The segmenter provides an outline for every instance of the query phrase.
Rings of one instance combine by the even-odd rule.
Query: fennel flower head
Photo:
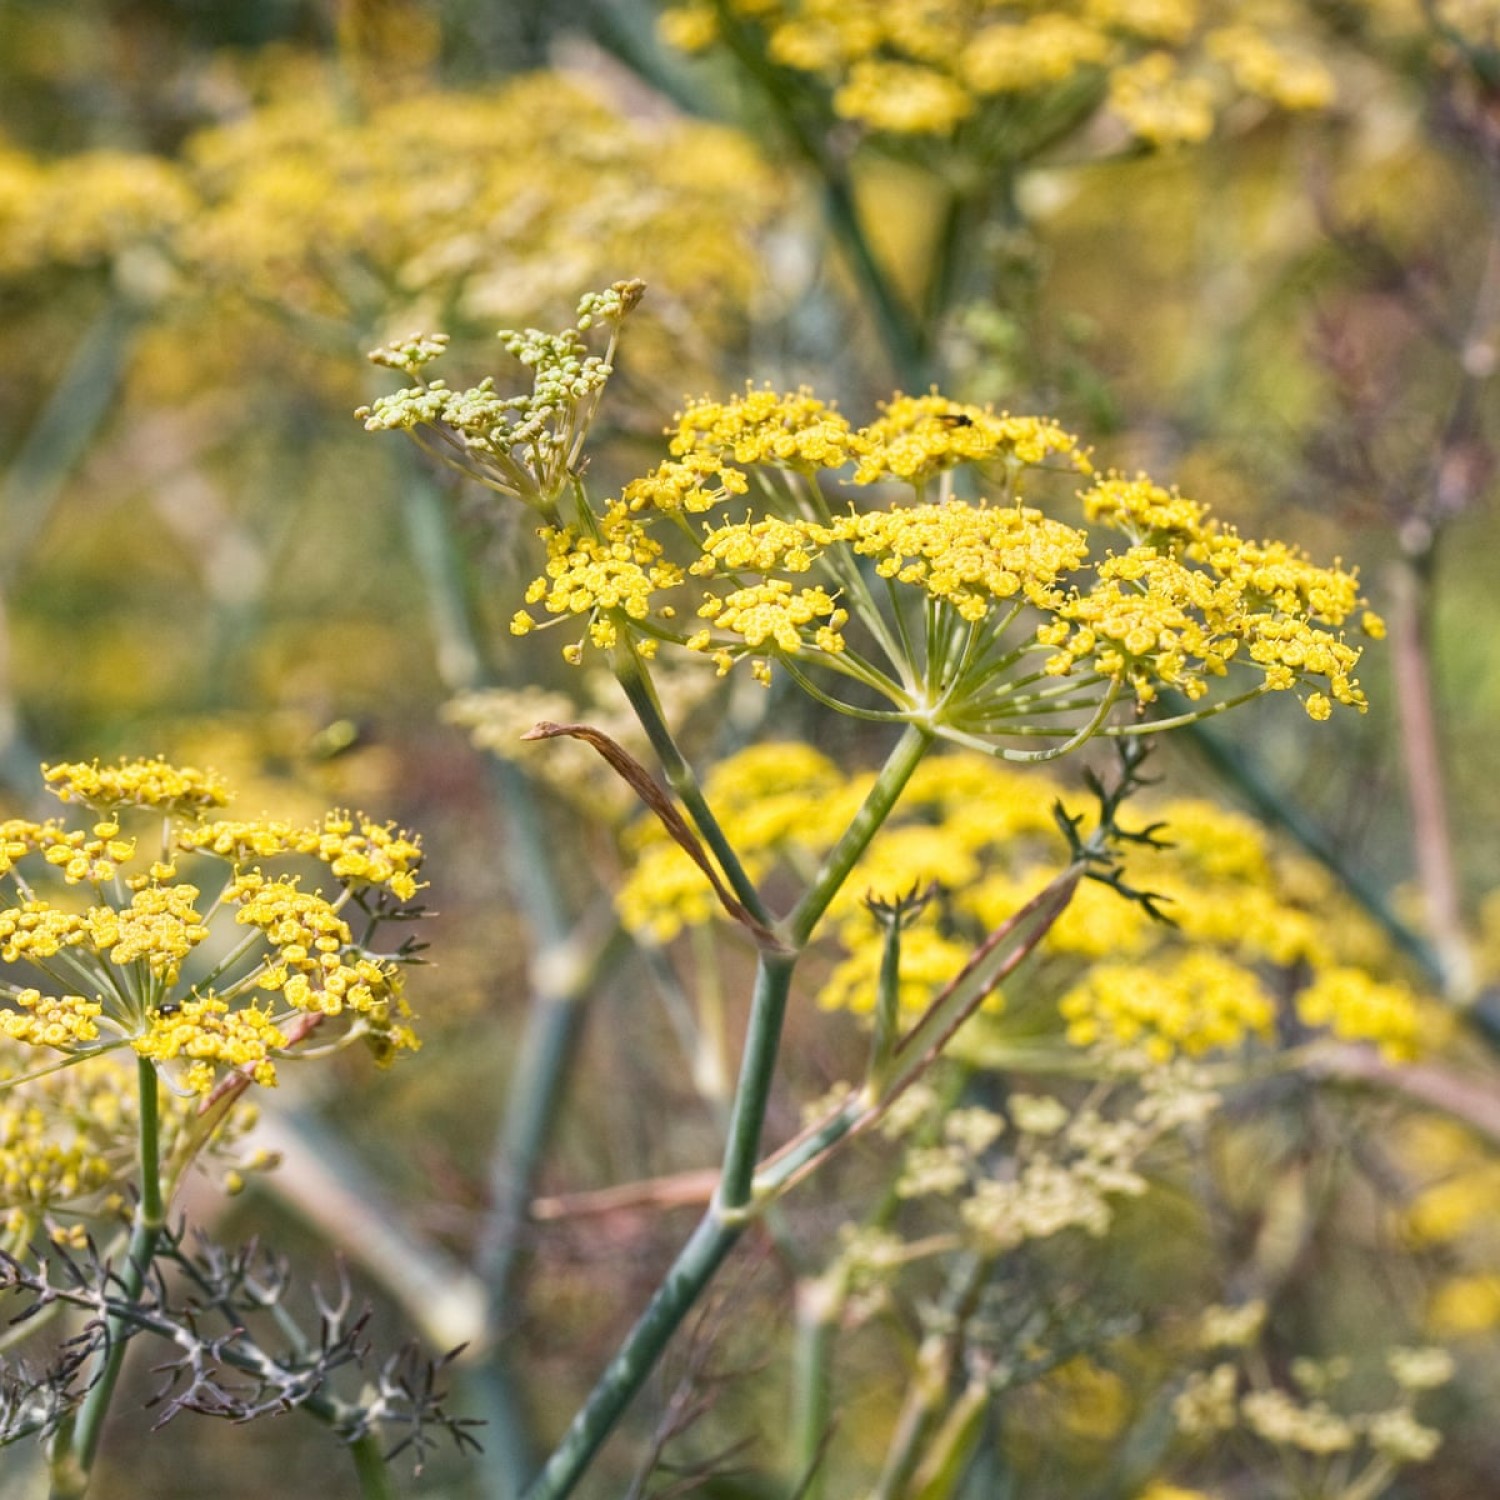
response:
[[[419,916],[421,849],[415,835],[357,814],[333,810],[310,824],[223,816],[230,792],[214,773],[148,759],[44,766],[45,784],[77,817],[0,821],[0,999],[0,1036],[34,1053],[34,1065],[0,1082],[5,1087],[77,1062],[129,1050],[152,1063],[171,1092],[203,1096],[276,1083],[278,1060],[297,1054],[317,1032],[319,1048],[361,1039],[383,1063],[416,1046],[401,968],[416,952],[410,941],[390,952],[374,946],[377,931]]]
[[[994,134],[1022,151],[1056,137],[1060,119],[1079,127],[1102,109],[1116,128],[1147,147],[1190,144],[1206,140],[1229,105],[1248,98],[1287,112],[1326,109],[1335,94],[1332,74],[1317,53],[1314,37],[1265,0],[1068,0],[1043,6],[1006,0],[778,0],[687,0],[664,11],[660,29],[667,44],[695,54],[724,41],[741,51],[753,48],[819,97],[826,93],[833,117],[887,138],[961,138],[968,147],[984,139],[986,122],[1004,126]]]
[[[515,634],[561,630],[567,659],[626,651],[648,659],[667,649],[729,673],[742,663],[764,684],[780,671],[824,705],[870,721],[913,724],[954,743],[1018,761],[1052,760],[1096,734],[1149,734],[1270,692],[1294,693],[1314,720],[1328,719],[1336,705],[1363,711],[1357,636],[1383,633],[1351,570],[1317,563],[1289,542],[1247,538],[1203,503],[1141,475],[1099,471],[1083,441],[1048,416],[1002,412],[931,393],[894,396],[873,420],[859,426],[812,391],[762,388],[688,402],[669,429],[666,459],[602,500],[585,488],[583,443],[613,367],[621,326],[643,292],[633,281],[582,300],[577,326],[559,334],[503,333],[506,349],[531,372],[532,392],[507,396],[493,377],[462,391],[427,373],[447,348],[441,336],[416,334],[371,355],[412,382],[359,412],[369,430],[403,430],[436,457],[537,513],[541,566],[511,622]],[[609,331],[603,355],[588,348],[594,328]],[[1163,717],[1158,704],[1170,690],[1177,706]],[[1137,710],[1124,724],[1115,706]]]

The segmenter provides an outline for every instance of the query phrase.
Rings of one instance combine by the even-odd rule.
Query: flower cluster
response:
[[[1077,122],[1089,118],[1103,97],[1111,114],[1140,141],[1156,145],[1201,141],[1212,132],[1216,115],[1235,98],[1253,97],[1289,111],[1324,109],[1333,98],[1332,76],[1296,35],[1276,26],[1272,6],[1225,5],[1214,0],[1073,0],[1045,7],[999,0],[930,0],[924,4],[828,3],[824,0],[689,0],[666,11],[661,27],[668,42],[693,53],[706,49],[726,31],[742,46],[761,48],[771,62],[829,91],[833,115],[896,136],[948,136],[967,122],[1004,114],[1015,128],[1044,100]],[[1055,130],[1055,113],[1043,116]]]
[[[416,384],[383,397],[356,413],[369,431],[405,431],[425,443],[423,433],[437,434],[437,456],[483,481],[489,488],[552,515],[577,463],[594,409],[612,370],[610,356],[589,354],[583,333],[601,321],[615,330],[638,301],[643,288],[639,282],[623,282],[579,301],[577,326],[553,335],[535,329],[501,333],[506,351],[533,373],[530,394],[501,398],[490,379],[461,392],[450,390],[442,379],[423,380],[421,370],[444,352],[447,340],[417,334],[371,352],[370,360],[412,376]],[[628,551],[631,543],[628,528],[607,517],[604,524]],[[566,553],[572,539],[554,530],[548,537]]]
[[[0,837],[12,900],[0,906],[0,960],[32,970],[46,985],[4,983],[0,1034],[28,1047],[53,1050],[76,1062],[128,1046],[194,1093],[209,1094],[230,1071],[266,1085],[276,1082],[275,1061],[329,1017],[344,1017],[346,1038],[363,1037],[383,1061],[415,1045],[398,962],[368,947],[378,923],[415,915],[422,851],[416,838],[395,826],[336,811],[311,825],[215,817],[229,793],[216,775],[153,760],[45,766],[44,782],[64,803],[81,804],[96,821],[86,833],[57,821],[8,820]],[[262,863],[299,861],[332,876],[335,894],[303,888],[299,872],[268,876]],[[142,840],[121,838],[120,818],[129,815],[155,822],[151,858],[136,852]],[[222,873],[207,905],[202,892],[216,865]],[[233,912],[232,928],[219,934],[214,917]],[[193,860],[194,880],[180,878],[179,862]],[[350,919],[358,912],[366,929],[357,935]],[[75,887],[89,888],[88,898],[70,899]],[[43,883],[61,876],[60,891]]]
[[[153,298],[169,290],[162,316],[142,332],[142,378],[180,389],[185,365],[200,382],[204,366],[220,359],[226,380],[241,374],[236,360],[265,357],[266,324],[245,315],[265,309],[302,323],[299,354],[306,359],[311,328],[319,345],[391,337],[438,316],[471,330],[567,305],[578,286],[607,279],[621,264],[637,265],[674,293],[642,327],[640,358],[680,380],[684,348],[737,322],[761,277],[755,242],[782,200],[778,176],[746,135],[730,128],[682,118],[643,119],[601,91],[598,79],[541,71],[483,90],[379,90],[353,108],[346,75],[328,60],[290,51],[250,69],[222,57],[216,65],[225,105],[219,122],[189,134],[173,157],[123,150],[39,157],[0,139],[0,283],[95,266],[120,269],[131,289]],[[184,358],[200,319],[211,319],[213,334]]]
[[[978,1106],[945,1113],[936,1142],[922,1145],[912,1135],[931,1119],[934,1103],[930,1089],[918,1089],[888,1121],[887,1134],[910,1140],[896,1193],[907,1198],[961,1195],[958,1216],[981,1253],[996,1254],[1076,1228],[1098,1238],[1109,1230],[1114,1198],[1141,1196],[1148,1186],[1139,1169],[1145,1155],[1164,1133],[1210,1113],[1218,1098],[1186,1065],[1141,1074],[1138,1090],[1116,1089],[1122,1106],[1107,1112],[1096,1106],[1075,1109],[1056,1096],[1015,1093],[1007,1103],[1008,1120]],[[996,1174],[991,1147],[1007,1131],[1014,1132],[1013,1171]]]
[[[0,279],[17,277],[50,268],[85,269],[107,264],[138,246],[166,246],[190,224],[197,202],[185,172],[165,159],[116,151],[84,152],[55,163],[44,162],[0,141]]]
[[[1414,1407],[1422,1394],[1447,1384],[1456,1372],[1453,1358],[1441,1348],[1397,1346],[1387,1349],[1385,1379],[1393,1394],[1389,1405],[1373,1410],[1340,1410],[1370,1396],[1365,1389],[1348,1389],[1349,1401],[1335,1399],[1352,1385],[1353,1362],[1341,1356],[1320,1360],[1302,1358],[1291,1362],[1291,1387],[1268,1383],[1262,1363],[1252,1364],[1248,1381],[1229,1359],[1191,1374],[1173,1403],[1173,1413],[1180,1432],[1199,1441],[1239,1429],[1280,1450],[1291,1468],[1309,1460],[1316,1464],[1337,1456],[1346,1472],[1356,1473],[1360,1464],[1371,1477],[1388,1478],[1393,1467],[1428,1461],[1441,1445],[1441,1434],[1417,1421]],[[1254,1345],[1265,1308],[1255,1302],[1234,1310],[1210,1308],[1205,1315],[1205,1326],[1247,1312],[1244,1336],[1229,1340],[1204,1337],[1203,1347]]]
[[[555,301],[608,266],[642,262],[706,317],[742,302],[754,274],[746,240],[776,201],[774,179],[747,139],[725,128],[685,121],[644,124],[621,113],[583,83],[555,73],[537,73],[488,92],[421,93],[373,101],[364,117],[351,117],[330,78],[282,91],[238,121],[193,137],[186,150],[204,204],[180,250],[191,266],[214,281],[297,309],[346,317],[370,305],[373,278],[390,310],[448,307],[475,323]]]
[[[1136,815],[1158,827],[1159,842],[1133,848],[1127,864],[1132,885],[1150,891],[1173,922],[1162,924],[1103,884],[1085,882],[1042,941],[1035,973],[1024,990],[1006,987],[1007,1011],[1022,1032],[1052,1020],[1074,1046],[1140,1051],[1154,1061],[1235,1051],[1250,1042],[1271,1043],[1291,1019],[1344,1040],[1374,1043],[1391,1060],[1411,1058],[1431,1020],[1421,998],[1402,978],[1378,935],[1341,900],[1322,870],[1272,844],[1253,821],[1196,798],[1141,803]],[[978,940],[1011,918],[1067,861],[1067,848],[1051,809],[1068,791],[1039,767],[1021,773],[976,752],[929,757],[916,770],[895,815],[884,826],[829,911],[841,954],[819,991],[822,1005],[866,1014],[874,1008],[885,935],[866,907],[928,890],[926,909],[902,927],[898,1000],[907,1015],[918,1016],[962,969]],[[718,763],[706,780],[706,795],[753,879],[764,880],[778,866],[800,872],[816,868],[870,788],[868,775],[847,774],[805,744],[759,745]],[[653,823],[633,833],[635,862],[617,897],[622,918],[631,929],[658,943],[713,919],[719,908],[698,867]]]
[[[1124,692],[1149,705],[1165,687],[1199,702],[1219,679],[1240,676],[1242,696],[1294,690],[1316,720],[1337,704],[1366,706],[1355,672],[1361,651],[1342,630],[1358,609],[1364,632],[1379,634],[1352,571],[1317,565],[1288,543],[1248,541],[1197,502],[1140,477],[1098,476],[1080,441],[1055,422],[929,396],[896,398],[862,429],[806,389],[787,393],[752,387],[730,401],[691,401],[669,429],[669,457],[596,508],[581,482],[580,445],[611,363],[585,354],[584,327],[602,314],[614,342],[640,288],[621,283],[563,336],[509,335],[508,346],[537,372],[532,396],[500,398],[492,381],[459,393],[424,373],[444,347],[436,338],[410,340],[375,356],[412,374],[415,383],[361,411],[369,429],[399,429],[495,490],[521,499],[542,513],[546,564],[511,623],[515,634],[575,622],[564,655],[577,663],[588,646],[610,652],[626,642],[649,657],[666,644],[710,658],[722,675],[744,660],[764,683],[778,665],[821,702],[857,715],[919,724],[938,735],[1027,761],[1060,755],[1094,733],[1152,733],[1152,722],[1112,726],[1110,710]],[[1056,497],[1085,527],[1027,501],[1030,492],[1072,474],[1092,481],[1074,501]],[[973,503],[955,498],[961,471],[981,492]],[[1126,546],[1099,554],[1100,532],[1122,532]],[[1054,742],[1044,749],[1015,749],[1025,739]],[[890,706],[870,709],[871,690]]]

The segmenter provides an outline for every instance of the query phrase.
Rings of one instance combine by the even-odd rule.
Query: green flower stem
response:
[[[1154,734],[1199,723],[1265,695],[1270,690],[1265,683],[1238,695],[1218,701],[1206,707],[1163,719],[1149,719],[1137,724],[1113,726],[1102,731],[1110,737],[1135,737]]]
[[[614,672],[656,753],[669,783],[684,805],[738,899],[757,920],[769,927],[773,921],[708,805],[696,777],[668,728],[645,669],[628,635],[622,634],[626,645],[612,655]]]
[[[935,732],[950,741],[1014,763],[1040,763],[1055,760],[1070,753],[1095,735],[1104,732],[1107,719],[1121,691],[1121,683],[1112,680],[1090,719],[1061,744],[1045,750],[1025,751],[995,746],[985,739],[956,728],[950,723],[937,723]]]
[[[62,374],[0,479],[0,514],[5,526],[5,546],[0,552],[0,782],[29,798],[41,790],[36,768],[42,757],[29,746],[11,677],[6,595],[19,579],[69,477],[76,471],[109,415],[145,309],[116,292],[74,349]]]
[[[831,1369],[837,1333],[851,1290],[847,1264],[839,1259],[818,1277],[805,1276],[797,1285],[792,1401],[794,1473],[801,1483],[793,1500],[821,1500],[824,1491],[822,1461],[831,1435]],[[838,1142],[857,1123],[858,1103],[850,1101],[811,1135],[809,1150],[795,1161],[777,1159],[757,1177],[757,1195],[773,1193],[807,1163]],[[940,1090],[940,1105],[919,1132],[915,1145],[932,1146],[941,1136],[941,1122],[962,1096],[969,1077],[967,1068],[955,1068]],[[884,1229],[902,1204],[896,1172],[889,1177],[884,1193],[863,1221],[863,1229]]]
[[[480,1236],[479,1261],[488,1294],[483,1323],[494,1336],[508,1316],[522,1259],[520,1230],[553,1129],[593,978],[614,944],[607,938],[582,955],[554,866],[554,847],[529,780],[520,768],[501,760],[491,767],[492,795],[504,824],[512,886],[538,950],[531,962],[531,1002],[510,1083],[506,1109],[491,1155],[492,1208]],[[402,448],[401,469],[404,519],[425,590],[439,674],[450,692],[478,689],[494,680],[445,496]],[[488,1434],[483,1461],[488,1486],[498,1495],[516,1495],[535,1463],[522,1401],[504,1340],[496,1338],[481,1365],[463,1374],[465,1392],[484,1414]]]
[[[1433,678],[1433,558],[1431,552],[1414,556],[1391,570],[1389,632],[1397,716],[1418,881],[1433,949],[1441,965],[1444,993],[1461,1006],[1471,1001],[1476,987],[1475,962],[1467,942],[1447,791],[1447,771],[1440,729],[1443,721]]]
[[[119,1271],[119,1299],[131,1305],[140,1297],[164,1224],[164,1208],[160,1178],[158,1102],[158,1079],[153,1063],[138,1057],[139,1121],[139,1197],[123,1268]],[[122,1368],[127,1347],[126,1318],[113,1314],[106,1323],[107,1351],[103,1368],[84,1401],[65,1451],[54,1458],[52,1500],[72,1500],[85,1494],[105,1422]]]
[[[886,1068],[898,1040],[899,1030],[901,933],[903,913],[897,908],[890,913],[889,924],[883,941],[867,1073],[870,1078],[879,1078]]]
[[[968,1254],[955,1264],[940,1304],[941,1315],[919,1349],[915,1371],[879,1480],[871,1492],[870,1500],[902,1500],[913,1492],[911,1484],[921,1459],[923,1445],[948,1399],[960,1351],[964,1325],[975,1309],[993,1263],[989,1257]]]
[[[397,1500],[398,1493],[391,1476],[390,1469],[381,1452],[379,1443],[373,1431],[367,1431],[351,1442],[350,1449],[355,1468],[362,1500]]]
[[[758,965],[743,1058],[728,1127],[722,1178],[716,1194],[716,1205],[728,1218],[742,1218],[750,1202],[762,1128],[772,1084],[796,955],[763,953]]]
[[[800,1282],[796,1290],[796,1315],[792,1375],[792,1453],[795,1466],[796,1500],[824,1500],[826,1471],[825,1453],[831,1430],[831,1368],[839,1323],[847,1298],[847,1278],[836,1264],[829,1273]]]
[[[647,1308],[598,1382],[554,1453],[525,1495],[523,1500],[560,1500],[572,1491],[621,1414],[650,1373],[678,1326],[708,1285],[747,1225],[744,1218],[726,1222],[715,1205],[709,1210],[667,1274]]]
[[[826,910],[881,825],[885,822],[915,770],[932,743],[932,733],[922,726],[908,725],[882,768],[868,796],[842,837],[828,854],[811,885],[783,925],[793,946],[799,948],[807,942]]]
[[[394,449],[404,522],[413,557],[424,586],[439,678],[450,693],[476,689],[492,680],[469,595],[466,576],[444,498],[428,474],[424,473],[405,444]]]

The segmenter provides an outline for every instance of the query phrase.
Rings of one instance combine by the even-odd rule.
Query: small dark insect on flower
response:
[[[972,418],[962,413],[949,413],[939,415],[938,420],[946,426],[953,428],[973,427],[974,423]]]
[[[174,1015],[180,1012],[181,1008],[180,1002],[170,1001],[157,1007],[156,1012],[158,1016],[166,1017]]]

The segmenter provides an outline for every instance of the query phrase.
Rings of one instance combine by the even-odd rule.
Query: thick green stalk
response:
[[[139,1119],[139,1197],[124,1265],[119,1273],[119,1299],[127,1305],[136,1302],[142,1290],[165,1222],[160,1177],[158,1106],[158,1080],[154,1065],[146,1058],[138,1058]],[[115,1314],[106,1324],[106,1352],[103,1368],[84,1401],[65,1453],[54,1459],[51,1500],[75,1500],[86,1493],[104,1424],[120,1375],[128,1342],[126,1335],[128,1320]]]
[[[623,1411],[649,1375],[682,1320],[702,1294],[745,1228],[745,1220],[726,1222],[712,1206],[672,1266],[641,1317],[604,1373],[539,1476],[525,1493],[524,1500],[558,1500],[571,1493]]]
[[[528,777],[520,768],[501,760],[490,770],[493,795],[507,835],[504,842],[513,889],[537,948],[531,964],[532,996],[504,1115],[491,1155],[491,1210],[480,1236],[479,1267],[489,1292],[484,1321],[494,1341],[481,1367],[465,1375],[466,1390],[485,1414],[488,1435],[483,1462],[489,1486],[497,1496],[516,1495],[535,1464],[523,1406],[501,1330],[509,1316],[522,1254],[521,1227],[552,1132],[585,1011],[590,978],[604,958],[607,942],[585,957],[578,954],[568,904],[554,870],[554,847]],[[445,498],[427,474],[403,452],[401,464],[403,511],[413,554],[425,586],[439,674],[450,692],[478,689],[494,681]]]
[[[524,1227],[540,1164],[548,1143],[581,1028],[578,1021],[598,979],[628,949],[628,940],[617,924],[592,950],[574,955],[566,942],[547,946],[547,962],[536,964],[527,1021],[511,1072],[505,1112],[490,1169],[491,1209],[480,1237],[477,1267],[489,1290],[491,1335],[501,1335],[522,1257]]]
[[[1396,708],[1418,878],[1434,955],[1441,966],[1444,993],[1457,1004],[1466,1005],[1474,998],[1475,963],[1467,942],[1447,791],[1447,771],[1440,730],[1443,720],[1434,681],[1433,607],[1434,552],[1429,549],[1391,570],[1389,629]]]
[[[831,1369],[837,1330],[846,1300],[846,1278],[837,1266],[832,1274],[804,1280],[796,1289],[796,1324],[793,1356],[792,1449],[796,1470],[792,1477],[797,1486],[796,1500],[824,1500],[826,1473],[825,1456],[831,1430]]]
[[[469,595],[464,570],[443,495],[403,444],[396,452],[395,460],[403,519],[412,554],[424,586],[439,678],[449,692],[456,693],[485,686],[491,678]]]
[[[11,690],[4,597],[19,577],[68,480],[84,458],[110,412],[142,312],[124,298],[113,294],[96,320],[80,340],[59,379],[0,478],[0,525],[4,526],[5,546],[0,551],[0,781],[29,796],[39,788],[36,766],[40,757],[31,750]]]
[[[764,953],[759,961],[739,1079],[731,1109],[721,1180],[715,1202],[730,1217],[741,1217],[750,1203],[761,1132],[775,1072],[780,1039],[796,960],[795,955]]]
[[[984,1419],[991,1405],[991,1394],[985,1381],[976,1378],[971,1380],[950,1407],[931,1443],[914,1479],[915,1500],[951,1500],[964,1477],[982,1433]]]
[[[836,1346],[836,1335],[851,1291],[847,1265],[837,1261],[819,1276],[802,1278],[797,1284],[792,1414],[795,1473],[802,1483],[793,1500],[822,1500],[826,1470],[825,1453],[832,1434],[832,1364]],[[940,1107],[934,1111],[911,1144],[926,1148],[941,1139],[941,1122],[962,1096],[968,1080],[967,1070],[958,1066],[940,1087]],[[829,1121],[827,1129],[812,1135],[804,1162],[813,1160],[844,1137],[857,1121],[857,1105]],[[862,1222],[865,1230],[887,1228],[903,1201],[898,1191],[899,1173],[890,1175],[881,1198]],[[775,1169],[758,1175],[757,1191],[776,1191]],[[796,1175],[798,1162],[787,1160],[785,1181]]]
[[[122,297],[114,295],[77,346],[62,375],[0,481],[0,513],[6,529],[6,544],[0,560],[0,583],[16,578],[65,483],[88,451],[112,407],[142,311]]]

